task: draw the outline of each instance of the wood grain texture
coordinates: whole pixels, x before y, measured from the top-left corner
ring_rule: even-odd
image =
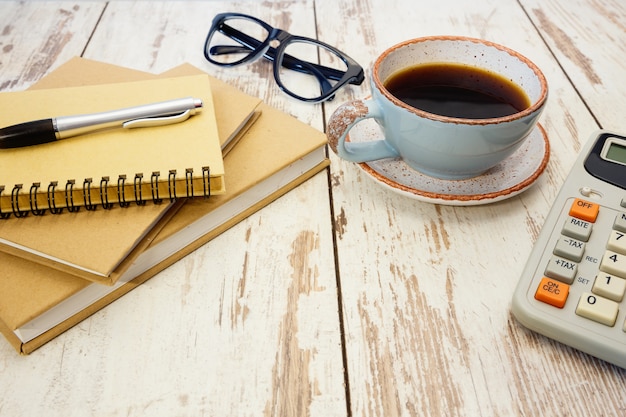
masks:
[[[580,95],[602,127],[606,129],[624,130],[623,100],[617,98],[626,96],[626,86],[623,82],[624,61],[623,57],[626,52],[626,4],[618,0],[604,0],[586,1],[576,0],[571,2],[523,0],[524,8],[563,67],[565,73],[579,91]]]
[[[1,2],[2,15],[0,19],[0,90],[5,91],[24,89],[47,73],[73,56],[81,54],[105,6],[105,2],[54,2],[42,5],[37,2],[11,2]]]
[[[550,85],[550,103],[540,122],[547,128],[553,153],[546,173],[531,190],[510,200],[483,207],[444,207],[409,200],[380,188],[354,165],[333,157],[331,168],[338,260],[346,334],[346,347],[352,415],[364,416],[473,415],[584,415],[589,412],[600,415],[620,415],[626,411],[623,394],[626,372],[525,330],[510,316],[510,299],[527,256],[553,199],[586,137],[598,127],[572,84],[551,53],[518,1],[481,1],[466,7],[455,1],[440,1],[428,8],[406,7],[406,2],[357,1],[342,2],[339,9],[327,3],[316,2],[320,38],[339,47],[363,63],[370,64],[381,51],[404,39],[436,34],[465,35],[488,39],[508,46],[529,57],[543,69]],[[353,94],[368,95],[367,87]],[[560,9],[564,14],[571,8],[569,3]],[[536,8],[541,12],[543,3],[535,2]],[[327,106],[329,115],[336,103]]]
[[[0,341],[0,416],[189,416],[212,415],[265,416],[392,416],[626,415],[626,371],[524,329],[510,314],[510,300],[520,274],[552,202],[587,136],[598,127],[622,129],[625,6],[618,0],[498,0],[466,1],[352,0],[214,1],[0,2],[0,91],[23,89],[75,54],[157,74],[187,61],[321,130],[340,103],[370,94],[367,83],[342,89],[333,102],[314,105],[299,103],[278,91],[267,60],[231,69],[215,68],[205,61],[201,51],[212,17],[218,12],[237,11],[258,16],[274,26],[338,46],[368,69],[378,54],[390,46],[408,38],[438,34],[475,36],[504,44],[531,58],[544,72],[551,88],[548,106],[540,121],[547,130],[553,152],[546,172],[531,189],[514,198],[486,206],[452,207],[419,202],[384,190],[353,165],[332,155],[329,177],[324,172],[191,254],[137,289],[27,357],[18,357],[7,342]]]

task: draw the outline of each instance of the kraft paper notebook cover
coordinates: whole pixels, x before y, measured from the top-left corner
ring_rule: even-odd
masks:
[[[45,265],[51,268],[63,271],[80,278],[106,285],[114,284],[151,241],[174,213],[183,203],[182,199],[174,203],[149,204],[127,208],[114,207],[109,210],[99,210],[59,215],[32,216],[0,220],[0,251]]]
[[[224,158],[225,168],[228,173],[229,188],[225,194],[206,200],[187,200],[153,242],[113,287],[95,284],[17,257],[0,253],[0,262],[8,267],[0,273],[0,330],[19,353],[28,354],[50,340],[142,283],[193,250],[266,205],[328,166],[325,150],[326,135],[263,103],[261,115],[231,152]],[[243,94],[230,86],[232,94]],[[125,69],[117,68],[117,73],[124,73]]]
[[[116,282],[122,274],[145,248],[168,219],[158,222],[163,215],[170,217],[177,208],[165,203],[158,205],[149,204],[123,209],[116,206],[111,210],[84,211],[61,215],[29,216],[25,218],[11,218],[0,221],[0,250],[92,281],[110,285]],[[211,87],[214,101],[218,103],[215,113],[220,133],[220,144],[225,154],[242,135],[259,114],[258,107],[261,100],[238,92],[219,80],[211,79]],[[33,89],[49,88],[72,83],[125,81],[119,77],[115,78],[121,69],[112,65],[75,58],[33,86]],[[187,64],[178,67],[160,76],[170,77],[197,74],[199,70]],[[130,80],[139,80],[155,76],[138,71],[126,70],[122,73]],[[110,75],[114,78],[104,80],[102,74]],[[79,79],[73,74],[81,73]],[[71,74],[71,81],[65,76]]]
[[[74,57],[46,76],[29,89],[50,89],[62,86],[76,86],[118,83],[168,77],[199,75],[208,76],[192,65],[187,63],[178,66],[158,75],[120,67],[115,65],[78,57]],[[260,98],[253,97],[242,93],[220,80],[209,76],[213,101],[214,112],[218,128],[220,146],[222,150],[222,156],[226,155],[249,125],[256,119],[260,113],[258,106],[261,102]]]
[[[204,75],[196,75],[120,83],[0,93],[0,127],[46,118],[101,112],[191,96],[202,99],[204,106],[201,111],[184,122],[156,127],[139,127],[131,129],[114,128],[39,145],[0,150],[0,211],[5,215],[13,213],[19,217],[24,212],[47,209],[58,211],[63,207],[86,206],[107,206],[111,203],[199,195],[220,194],[224,192],[224,171],[209,80]]]

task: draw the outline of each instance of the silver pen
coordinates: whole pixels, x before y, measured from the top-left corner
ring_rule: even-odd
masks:
[[[203,103],[201,99],[190,97],[103,112],[97,113],[67,116],[31,121],[3,128],[0,128],[0,149],[37,145],[109,128],[133,128],[159,126],[182,122],[201,110]]]

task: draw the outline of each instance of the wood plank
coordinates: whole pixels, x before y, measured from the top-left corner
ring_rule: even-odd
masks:
[[[516,49],[540,65],[549,81],[552,96],[540,123],[547,129],[553,151],[547,171],[534,187],[518,197],[495,204],[477,207],[447,207],[414,201],[382,189],[356,167],[333,156],[331,170],[340,285],[342,299],[352,416],[430,415],[561,415],[564,410],[573,415],[612,415],[626,407],[624,395],[626,372],[523,329],[510,314],[510,300],[526,259],[552,201],[585,139],[598,126],[517,1],[486,0],[470,5],[459,1],[441,0],[427,8],[407,6],[402,1],[354,0],[339,4],[316,2],[320,39],[338,47],[368,67],[385,48],[408,38],[438,34],[465,35],[489,39]],[[352,88],[326,107],[327,114],[348,98],[368,95],[369,87]],[[568,2],[563,11],[571,10],[574,3]],[[536,2],[534,6],[541,10],[543,2]]]
[[[13,415],[88,415],[284,415],[345,416],[346,407],[327,175],[322,173],[179,262],[129,294],[27,357],[18,359],[6,342],[0,342],[1,385],[0,414]],[[312,1],[281,2],[277,4],[179,1],[175,2],[109,2],[85,52],[86,57],[146,71],[161,72],[187,61],[260,97],[319,129],[323,127],[320,107],[295,103],[280,92],[269,75],[271,65],[262,61],[245,68],[222,71],[205,63],[201,49],[213,15],[224,10],[238,10],[258,16],[277,26],[315,37]],[[14,72],[28,71],[28,62],[15,60]],[[14,33],[27,32],[26,21],[21,21]],[[62,44],[60,56],[69,53]]]
[[[604,0],[600,1],[576,0],[565,3],[555,0],[544,1],[530,0],[522,0],[524,8],[563,67],[567,75],[578,90],[603,128],[625,132],[624,122],[623,99],[626,95],[626,86],[623,81],[626,68],[626,63],[623,58],[626,53],[626,28],[624,24],[626,17],[626,4],[618,0]]]
[[[105,2],[48,2],[44,3],[30,2],[3,1],[0,19],[0,91],[7,91],[24,89],[73,56],[80,55],[87,44],[89,37],[105,6]]]

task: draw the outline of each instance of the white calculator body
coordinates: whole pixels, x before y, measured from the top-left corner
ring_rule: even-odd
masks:
[[[537,332],[626,369],[626,136],[606,131],[600,131],[593,134],[582,151],[560,191],[546,219],[541,232],[534,246],[514,294],[512,305],[512,313],[523,325]]]

